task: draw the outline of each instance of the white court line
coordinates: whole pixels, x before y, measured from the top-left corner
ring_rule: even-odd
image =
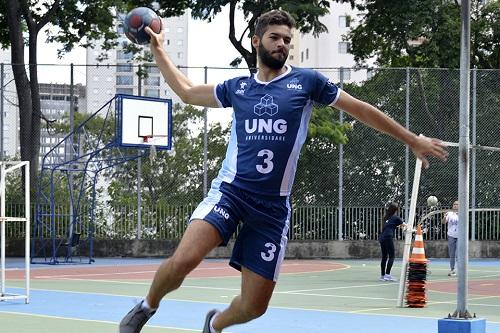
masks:
[[[345,298],[356,299],[375,300],[379,300],[396,301],[396,298],[391,298],[371,297],[358,296],[340,295],[333,295],[323,294],[303,293],[299,293],[279,292],[274,292],[274,294],[298,295],[305,296],[327,297],[332,298]]]
[[[348,289],[361,288],[372,287],[377,286],[375,287],[386,286],[395,285],[397,284],[386,282],[381,282],[377,284],[358,285],[354,286],[330,287],[328,288],[306,289],[300,290],[295,290],[280,292],[281,293],[297,293],[313,291],[332,290]]]
[[[0,310],[0,314],[19,315],[25,316],[45,318],[54,319],[71,320],[87,322],[101,323],[108,324],[117,325],[118,322],[99,320],[83,319],[79,318],[67,317],[53,316],[37,314],[23,313],[4,311]],[[190,329],[178,327],[163,326],[153,325],[146,324],[145,327],[157,328],[164,329],[168,329],[185,331],[194,332],[199,332],[199,329]]]
[[[123,295],[119,294],[95,293],[72,291],[59,290],[43,289],[39,289],[33,288],[32,290],[44,291],[53,292],[62,292],[80,294],[89,294],[109,296],[114,296],[130,298],[137,299],[142,299],[144,296]],[[313,308],[292,307],[276,306],[271,305],[270,308],[290,310],[315,311],[319,312],[334,313],[349,313],[349,311],[333,310],[328,310]],[[366,313],[366,315],[376,316],[403,317],[430,319],[438,319],[438,317],[419,316],[415,316],[406,314],[398,315],[400,314],[386,314]],[[169,298],[165,301],[171,300],[172,301],[199,303],[206,304],[206,301],[202,301],[183,299],[177,299]],[[213,304],[228,305],[229,303],[218,302],[214,301],[209,302]],[[500,324],[499,322],[488,320],[489,323]],[[349,296],[338,296],[341,298],[352,298]],[[3,311],[2,311],[0,309],[0,313],[8,313]],[[388,309],[394,309],[392,307]],[[318,295],[312,295],[315,296],[320,296]],[[394,301],[395,299],[390,300]]]
[[[156,273],[157,269],[153,270],[138,271],[124,272],[118,272],[98,273],[76,274],[65,274],[36,276],[32,278],[39,279],[49,279],[53,278],[56,279],[60,278],[77,277],[93,276],[128,275],[137,274],[152,273]],[[192,272],[211,270],[227,270],[230,266],[224,266],[222,267],[205,267],[195,268]],[[315,273],[340,270],[345,268],[338,268],[340,269],[324,270],[312,272],[297,272],[300,273]],[[289,264],[284,264],[280,267],[299,266],[304,265],[299,263],[293,263]],[[294,273],[283,273],[286,274],[296,274]],[[104,267],[110,267],[109,265]]]
[[[158,270],[154,269],[156,270],[137,271],[125,272],[118,272],[98,273],[76,274],[64,274],[39,276],[33,277],[35,278],[42,279],[42,278],[46,279],[50,278],[71,277],[100,276],[119,275],[126,275],[139,274],[150,273],[154,273]],[[206,270],[224,270],[228,268],[229,267],[211,267],[213,268],[206,267],[208,268],[196,268],[193,272],[197,271]]]

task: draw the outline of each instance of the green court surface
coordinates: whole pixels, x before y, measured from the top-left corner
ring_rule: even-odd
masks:
[[[254,322],[229,328],[226,332],[342,332],[348,329],[358,332],[437,332],[437,321],[456,310],[456,278],[447,277],[448,266],[445,260],[433,260],[428,264],[427,306],[423,308],[397,308],[398,282],[379,282],[379,262],[374,260],[285,260],[268,312]],[[117,332],[117,324],[126,312],[147,293],[151,279],[160,262],[158,259],[97,259],[93,265],[32,265],[32,272],[30,305],[21,300],[0,302],[0,332]],[[223,309],[239,291],[240,279],[238,272],[228,266],[226,260],[206,260],[186,279],[182,287],[171,294],[163,301],[160,309],[142,332],[200,332],[206,311],[212,308]],[[487,320],[487,333],[500,333],[500,261],[479,260],[470,262],[468,269],[469,283],[468,306],[469,312]],[[20,260],[9,260],[7,275],[7,291],[22,293],[23,281]],[[396,263],[392,274],[399,278],[400,266]]]

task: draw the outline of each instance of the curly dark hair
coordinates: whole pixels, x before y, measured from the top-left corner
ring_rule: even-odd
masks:
[[[257,20],[255,24],[255,35],[261,38],[267,30],[270,25],[287,25],[290,29],[295,28],[295,21],[291,15],[287,12],[282,10],[271,10],[261,15]]]

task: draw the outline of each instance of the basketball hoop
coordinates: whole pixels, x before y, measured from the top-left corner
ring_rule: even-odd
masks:
[[[148,143],[151,138],[153,138],[153,136],[149,136],[149,135],[147,136],[142,136],[143,141],[144,143]]]

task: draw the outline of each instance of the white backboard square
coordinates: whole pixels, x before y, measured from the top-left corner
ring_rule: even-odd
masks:
[[[171,149],[171,124],[172,104],[171,100],[148,97],[125,95],[117,95],[117,115],[118,119],[117,130],[117,137],[121,146],[130,147],[146,147],[154,145],[159,149]],[[144,142],[144,136],[149,136],[152,135],[148,142]]]

